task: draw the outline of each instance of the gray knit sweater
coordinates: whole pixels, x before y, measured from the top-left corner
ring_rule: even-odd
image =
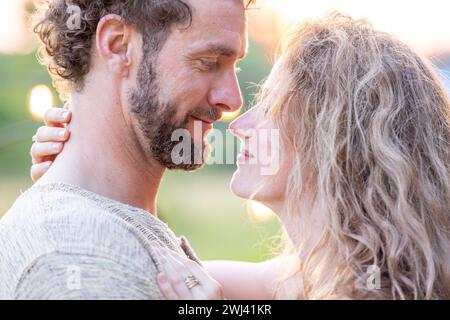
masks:
[[[155,281],[159,266],[152,252],[152,241],[157,241],[162,245],[194,258],[192,251],[182,238],[178,239],[166,225],[146,211],[121,203],[71,185],[60,184],[35,185],[20,196],[11,208],[0,221],[0,299],[164,299]]]

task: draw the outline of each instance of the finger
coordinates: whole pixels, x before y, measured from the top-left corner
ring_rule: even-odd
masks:
[[[208,281],[210,278],[205,269],[200,265],[194,261],[175,252],[175,251],[165,248],[161,248],[162,254],[167,255],[167,257],[173,259],[178,263],[185,266],[191,273],[195,273],[196,274],[192,274],[201,282],[204,281]]]
[[[158,246],[154,246],[154,251],[158,258],[161,263],[162,271],[166,276],[168,281],[176,293],[179,299],[184,300],[190,300],[194,299],[193,295],[186,285],[184,280],[188,275],[187,270],[184,266],[174,265],[172,260],[170,260],[163,254]]]
[[[32,139],[36,142],[64,142],[68,140],[70,134],[68,130],[69,129],[64,128],[43,126],[38,129],[36,135]]]
[[[52,163],[52,161],[47,161],[45,162],[33,165],[31,168],[31,179],[35,182],[37,182],[47,171],[51,165]]]
[[[172,259],[178,263],[186,267],[189,273],[196,277],[200,284],[191,289],[192,293],[196,298],[200,300],[207,299],[223,299],[223,293],[222,288],[218,282],[210,276],[207,272],[202,266],[195,262],[173,251],[166,248],[162,248],[161,250],[165,256],[166,254],[168,259]]]
[[[178,272],[183,274],[183,282],[190,275],[195,277],[199,283],[195,286],[189,289],[185,282],[184,284],[190,291],[195,300],[205,300],[208,298],[207,295],[211,283],[215,282],[214,279],[208,277],[202,274],[207,272],[197,263],[174,251],[164,247],[158,246],[158,251],[165,259],[171,263],[175,270],[182,270]],[[203,282],[205,286],[202,285],[202,281],[198,278],[204,278]],[[215,296],[211,296],[211,298],[216,298]]]
[[[55,127],[64,127],[64,125],[70,122],[71,118],[71,112],[68,110],[60,108],[51,108],[46,111],[46,112],[44,116],[44,120],[46,125],[48,126]]]
[[[154,246],[154,251],[160,264],[162,271],[164,274],[166,279],[170,286],[174,291],[178,299],[183,300],[192,299],[189,291],[182,280],[184,277],[180,275],[181,273],[173,266],[171,261],[167,259],[167,256],[164,256],[161,251],[159,246]]]
[[[186,258],[174,251],[166,248],[160,248],[160,250],[165,257],[167,257],[167,260],[171,261],[175,269],[182,269],[184,274],[183,279],[183,283],[186,276],[193,275],[197,279],[199,283],[195,286],[190,289],[192,296],[197,300],[203,300],[207,299],[207,293],[211,291],[210,287],[211,287],[214,280],[205,275],[205,272],[202,267],[195,262],[191,260]],[[186,283],[183,284],[187,287]]]
[[[63,148],[63,144],[59,142],[45,142],[39,143],[37,142],[32,145],[31,150],[32,164],[36,164],[47,161],[46,157],[55,155],[59,154],[62,150]]]
[[[180,300],[180,299],[173,288],[172,287],[164,273],[160,273],[157,277],[157,282],[158,286],[163,294],[165,296],[167,300]]]

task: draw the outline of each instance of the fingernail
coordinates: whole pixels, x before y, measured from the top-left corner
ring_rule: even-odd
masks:
[[[61,116],[64,121],[67,117],[68,117],[69,113],[68,111],[64,111],[62,114],[62,116]]]
[[[58,150],[60,148],[61,144],[59,143],[54,143],[52,147],[53,147],[54,150]]]
[[[45,168],[51,167],[49,166],[53,163],[51,161],[47,161],[47,162],[42,163],[42,166]]]
[[[61,139],[65,138],[66,130],[60,130],[58,134],[58,135]]]

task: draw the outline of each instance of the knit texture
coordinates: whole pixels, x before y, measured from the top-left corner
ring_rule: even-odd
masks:
[[[153,241],[196,260],[195,255],[184,238],[177,238],[167,225],[148,212],[110,199],[72,185],[57,183],[44,185],[35,185],[20,196],[0,221],[0,299],[165,299],[157,287],[155,278],[159,271],[159,264],[153,253],[152,246]]]

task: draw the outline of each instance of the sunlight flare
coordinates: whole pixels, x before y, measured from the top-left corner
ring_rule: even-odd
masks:
[[[53,107],[53,95],[51,91],[48,86],[44,85],[36,85],[31,91],[29,101],[29,108],[31,113],[34,118],[38,120],[42,120],[44,116],[46,111],[52,107]]]
[[[256,201],[250,200],[248,201],[247,202],[247,211],[252,219],[253,219],[259,222],[263,222],[268,221],[274,218],[275,214],[271,209],[264,205]]]

